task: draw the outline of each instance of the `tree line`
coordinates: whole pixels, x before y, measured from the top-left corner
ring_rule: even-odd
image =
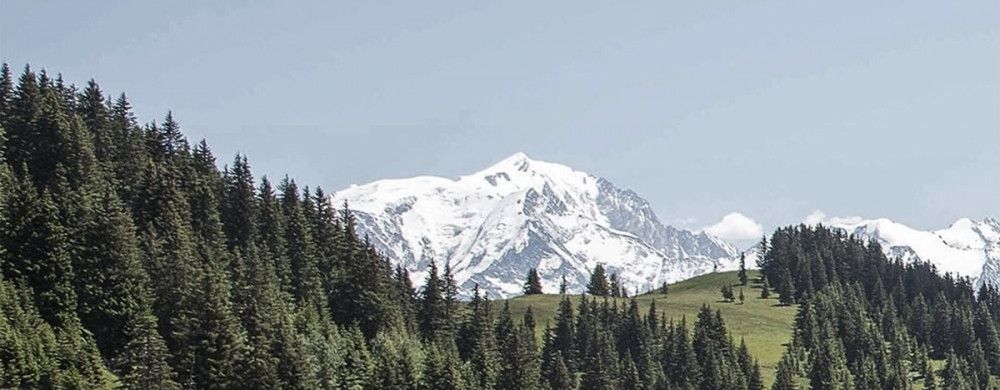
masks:
[[[939,273],[931,263],[920,262],[905,264],[899,259],[887,259],[878,242],[864,240],[838,229],[800,225],[778,229],[769,240],[762,240],[759,265],[764,276],[784,304],[799,303],[793,336],[778,368],[775,389],[794,389],[797,378],[806,379],[813,389],[884,389],[907,388],[920,382],[925,389],[986,389],[1000,386],[992,376],[1000,375],[1000,337],[997,332],[1000,321],[1000,296],[996,287],[984,284],[975,294],[970,280]],[[934,370],[931,360],[944,360],[944,368]]]

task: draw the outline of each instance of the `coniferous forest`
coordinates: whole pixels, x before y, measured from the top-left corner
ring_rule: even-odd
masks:
[[[155,122],[139,123],[125,94],[110,97],[92,80],[81,88],[45,71],[25,67],[18,77],[4,64],[0,84],[0,372],[0,388],[277,389],[764,389],[760,366],[743,341],[731,336],[720,313],[704,305],[695,318],[673,319],[653,304],[642,311],[621,285],[597,268],[586,296],[562,295],[552,324],[538,324],[532,310],[514,317],[507,301],[494,301],[475,290],[470,301],[462,303],[450,263],[432,264],[422,287],[415,289],[408,274],[357,234],[348,204],[334,206],[322,188],[300,185],[291,178],[255,178],[248,157],[239,154],[221,165],[205,141],[189,143],[172,113]],[[799,226],[780,229],[762,245],[760,265],[765,292],[799,309],[773,389],[982,389],[995,388],[1000,370],[1000,292],[988,286],[974,292],[971,281],[938,274],[931,266],[887,259],[879,246],[828,228]],[[525,294],[542,293],[536,270],[525,281]]]

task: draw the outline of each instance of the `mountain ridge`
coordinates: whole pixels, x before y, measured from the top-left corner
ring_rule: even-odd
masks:
[[[881,244],[887,256],[899,258],[906,262],[923,261],[932,263],[940,271],[971,278],[978,286],[985,282],[1000,287],[1000,220],[994,217],[987,217],[980,221],[975,221],[969,218],[960,218],[946,228],[937,230],[919,230],[887,218],[867,219],[855,218],[830,218],[819,222],[829,226],[842,229],[849,233],[876,240]]]
[[[407,268],[416,284],[421,284],[430,261],[451,262],[457,282],[467,291],[477,284],[484,290],[501,297],[518,294],[527,269],[537,268],[547,291],[555,291],[564,274],[570,291],[581,291],[589,278],[589,271],[599,263],[619,274],[628,290],[645,291],[664,282],[673,282],[719,269],[733,269],[739,252],[734,246],[707,233],[676,228],[661,222],[649,202],[631,190],[619,188],[606,179],[559,164],[535,160],[519,152],[477,172],[454,179],[431,176],[381,180],[350,187],[332,194],[334,199],[347,202],[358,217],[358,231],[369,236],[376,248]]]

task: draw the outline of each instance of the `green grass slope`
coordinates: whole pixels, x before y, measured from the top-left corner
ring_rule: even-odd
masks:
[[[690,327],[700,307],[705,303],[721,311],[724,321],[735,339],[744,338],[752,354],[760,360],[764,382],[769,386],[773,379],[776,366],[784,350],[784,346],[791,338],[794,317],[798,308],[794,306],[779,306],[775,294],[769,299],[760,299],[760,286],[754,282],[758,274],[751,273],[751,285],[743,288],[746,299],[744,304],[723,302],[720,290],[723,285],[732,285],[738,297],[740,287],[736,272],[721,272],[696,277],[669,286],[667,295],[657,294],[648,294],[635,297],[644,314],[652,300],[656,302],[657,310],[676,320],[686,315]],[[554,319],[561,295],[546,294],[516,297],[509,300],[513,317],[519,318],[531,306],[541,335],[547,323],[554,324]],[[578,297],[574,297],[574,310],[579,301]],[[626,304],[628,299],[620,299],[621,304]]]

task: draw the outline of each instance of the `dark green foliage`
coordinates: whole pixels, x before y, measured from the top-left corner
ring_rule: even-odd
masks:
[[[3,315],[0,319],[0,337],[7,337],[0,348],[0,387],[99,388],[123,385],[129,388],[332,388],[346,378],[343,367],[371,367],[367,341],[381,329],[400,327],[396,309],[413,303],[399,303],[385,286],[405,284],[389,269],[388,262],[356,236],[346,211],[343,218],[335,215],[320,191],[321,202],[300,193],[291,179],[282,184],[280,198],[265,184],[257,191],[245,157],[238,156],[232,167],[221,174],[205,142],[191,148],[171,112],[161,123],[139,127],[124,93],[111,104],[93,80],[79,94],[74,86],[26,68],[16,87],[5,64],[0,81],[0,239]],[[361,325],[342,338],[332,319],[335,312],[342,323]],[[354,383],[370,384],[370,374]],[[409,371],[422,372],[419,361]]]
[[[495,334],[498,343],[500,363],[497,379],[497,387],[501,389],[537,389],[540,381],[540,365],[535,338],[534,321],[530,307],[521,324],[515,324],[510,314],[509,306],[505,301],[505,305],[500,314],[496,327]]]
[[[724,300],[728,302],[732,302],[735,300],[735,296],[732,287],[729,285],[723,285],[720,290],[723,301]]]
[[[587,293],[594,296],[607,296],[611,294],[609,283],[604,268],[601,264],[597,264],[591,274],[590,280],[587,286]]]
[[[946,388],[987,388],[990,373],[995,371],[996,317],[990,310],[999,302],[988,286],[974,296],[969,280],[940,274],[928,263],[905,263],[886,258],[877,242],[868,242],[822,226],[812,227],[799,226],[780,229],[772,236],[769,248],[762,255],[760,264],[765,281],[774,281],[783,303],[801,302],[796,322],[795,345],[786,356],[793,364],[799,355],[809,360],[800,373],[808,377],[811,388],[909,388],[916,377],[921,379],[926,386],[942,385]],[[939,377],[930,368],[929,358],[948,360]],[[779,382],[788,383],[781,378],[787,377],[784,361],[779,368]]]
[[[745,253],[741,253],[740,255],[738,275],[739,281],[742,286],[746,286],[749,284],[749,280],[746,266]]]
[[[440,343],[429,343],[427,350],[427,356],[424,367],[421,389],[432,390],[461,390],[475,388],[468,385],[464,374],[462,371],[462,365],[453,343],[442,342]]]
[[[420,307],[418,313],[418,328],[424,340],[434,340],[439,338],[439,333],[446,332],[447,324],[446,312],[443,294],[443,286],[439,277],[436,265],[432,262],[430,265],[428,274],[421,292],[421,298]]]
[[[554,324],[546,324],[541,348],[536,344],[534,316],[514,320],[506,309],[496,319],[489,299],[474,292],[472,302],[462,304],[449,261],[439,271],[434,263],[418,295],[405,268],[394,266],[356,232],[355,217],[346,205],[335,211],[323,190],[301,189],[288,177],[275,190],[265,178],[257,185],[246,157],[238,156],[221,173],[205,141],[191,147],[171,112],[161,122],[140,127],[124,94],[110,102],[94,80],[82,89],[27,67],[16,83],[4,64],[0,81],[0,388],[155,388],[494,389],[515,388],[762,389],[759,366],[742,343],[735,345],[718,313],[704,307],[690,331],[686,319],[667,323],[652,306],[644,317],[635,304],[593,298],[629,296],[616,276],[597,265],[575,311],[568,295],[560,303]],[[931,265],[886,259],[879,245],[823,227],[783,227],[760,243],[761,299],[776,291],[782,304],[800,303],[794,336],[778,368],[774,389],[792,389],[797,381],[808,381],[813,388],[906,388],[915,380],[948,388],[986,388],[990,374],[1000,374],[1000,292],[987,285],[974,295],[969,279],[940,276]],[[537,270],[529,271],[524,293],[542,293]],[[724,286],[723,299],[744,301],[744,291]],[[745,257],[741,257],[739,284],[749,286]],[[939,375],[931,371],[929,358],[947,360]]]
[[[775,380],[772,386],[772,390],[797,390],[795,373],[791,357],[787,352],[778,363]]]
[[[539,275],[535,268],[530,268],[523,290],[524,295],[529,295],[542,294],[542,287]]]

